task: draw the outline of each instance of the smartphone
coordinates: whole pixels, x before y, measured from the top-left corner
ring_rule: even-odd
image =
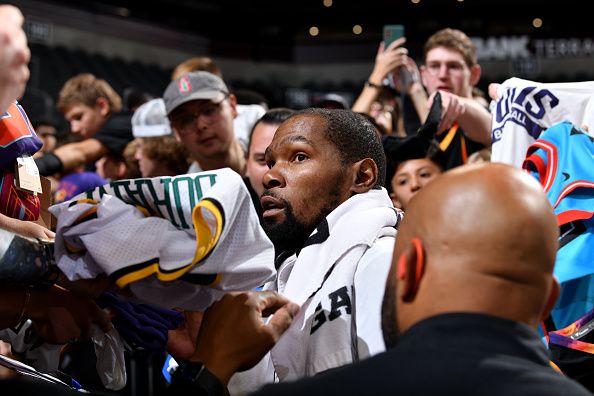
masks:
[[[384,51],[394,41],[404,36],[404,25],[398,24],[394,24],[390,25],[384,25],[383,31]],[[402,82],[406,77],[406,72],[405,68],[401,68],[397,76],[395,73],[391,73],[386,77],[389,85],[393,88],[396,88],[397,84],[396,85],[395,78],[399,78]]]
[[[398,24],[391,25],[384,25],[383,30],[383,34],[384,48],[386,48],[395,40],[404,36],[404,25]]]

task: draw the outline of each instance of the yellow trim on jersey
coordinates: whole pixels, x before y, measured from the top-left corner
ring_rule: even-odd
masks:
[[[449,130],[445,138],[443,139],[439,145],[440,150],[442,151],[446,151],[447,147],[448,148],[452,141],[455,135],[458,128],[458,124],[454,124]]]
[[[148,265],[143,268],[125,275],[116,280],[116,284],[121,288],[125,287],[130,283],[143,279],[154,274],[160,281],[172,281],[177,279],[183,275],[210,253],[219,241],[222,233],[223,225],[223,214],[219,209],[219,207],[209,200],[201,200],[194,208],[192,214],[193,222],[195,230],[197,244],[195,256],[191,263],[173,272],[162,272],[158,262],[153,263]],[[214,215],[216,223],[215,233],[213,234],[207,222],[202,215],[201,208],[204,208]],[[222,278],[221,274],[217,274],[215,281],[209,286],[213,286],[219,283]]]
[[[139,205],[135,205],[136,209],[138,209],[144,216],[145,217],[150,217],[150,214],[148,210],[144,207]]]
[[[222,274],[218,273],[217,272],[215,280],[210,284],[206,286],[213,287],[217,285],[221,282],[222,278]]]
[[[64,243],[65,247],[68,252],[73,254],[77,254],[83,251],[85,251],[85,248],[83,247],[76,247],[70,244],[66,241],[64,241]]]
[[[150,264],[145,267],[141,269],[127,274],[117,279],[115,283],[122,289],[130,283],[143,279],[155,273],[156,273],[158,278],[163,274],[159,272],[158,262]]]
[[[97,213],[97,207],[92,207],[80,215],[72,224],[72,226],[75,226],[84,222],[87,221],[90,216],[98,214]]]
[[[199,262],[211,252],[219,241],[222,233],[223,225],[223,214],[220,210],[219,207],[209,200],[202,200],[194,207],[192,215],[193,222],[196,235],[197,245],[196,251],[193,262],[194,264]],[[201,207],[207,210],[215,217],[215,233],[213,236],[209,225],[202,215]]]
[[[93,199],[89,199],[85,198],[86,199],[82,199],[75,201],[75,204],[91,204],[95,205],[99,202]]]
[[[83,213],[73,222],[72,226],[75,226],[85,221],[87,217],[91,215],[96,214],[97,210],[97,207],[92,207]],[[64,244],[67,251],[72,254],[77,254],[87,250],[83,247],[77,247],[71,244],[64,240]],[[81,199],[73,202],[69,205],[71,206],[77,204],[89,204],[96,205],[99,203],[95,200],[91,199]]]

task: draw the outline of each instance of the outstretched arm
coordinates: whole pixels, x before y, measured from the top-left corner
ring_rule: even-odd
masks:
[[[0,213],[0,228],[10,231],[14,233],[22,235],[33,238],[37,238],[43,240],[54,239],[56,234],[52,231],[38,224],[31,221],[25,221],[9,217]]]
[[[442,116],[440,124],[438,127],[438,134],[448,130],[456,121],[469,138],[488,147],[491,147],[491,127],[492,117],[489,111],[482,106],[472,98],[464,98],[446,91],[439,91],[441,95],[442,105]],[[429,103],[432,103],[435,93],[429,97]]]
[[[91,138],[78,142],[72,143],[59,147],[53,151],[35,159],[35,161],[41,175],[45,176],[49,176],[59,172],[68,173],[72,172],[77,168],[87,163],[96,161],[103,156],[108,153],[108,148],[96,139]]]
[[[492,117],[491,113],[475,100],[473,99],[464,98],[466,110],[460,117],[458,120],[460,127],[464,130],[466,135],[471,139],[482,144],[486,147],[491,147],[491,135]]]

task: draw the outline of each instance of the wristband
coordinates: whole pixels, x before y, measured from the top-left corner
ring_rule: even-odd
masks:
[[[227,394],[225,387],[220,380],[205,367],[202,363],[196,362],[180,362],[179,366],[173,374],[172,377],[172,386],[192,386],[200,390],[199,395],[220,396]]]
[[[47,153],[42,156],[35,159],[35,163],[39,171],[40,175],[45,176],[49,176],[62,171],[63,169],[63,164],[59,157],[52,153]]]
[[[369,87],[380,90],[383,89],[383,86],[373,83],[368,80],[365,83],[366,86]]]

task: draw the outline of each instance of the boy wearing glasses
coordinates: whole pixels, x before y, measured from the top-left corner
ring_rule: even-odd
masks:
[[[176,138],[188,148],[195,161],[189,168],[188,173],[229,167],[243,176],[246,169],[246,158],[244,150],[234,133],[233,121],[237,114],[237,102],[235,96],[231,94],[222,79],[211,73],[204,71],[198,71],[182,75],[168,85],[163,96],[167,114]]]
[[[491,145],[491,116],[488,110],[473,98],[472,93],[480,78],[481,68],[477,63],[476,48],[468,36],[460,30],[447,28],[434,33],[426,42],[424,48],[424,64],[420,69],[421,79],[429,95],[429,107],[437,91],[441,92],[442,110],[442,115],[437,134],[437,138],[446,158],[446,169],[464,164],[472,153]]]

